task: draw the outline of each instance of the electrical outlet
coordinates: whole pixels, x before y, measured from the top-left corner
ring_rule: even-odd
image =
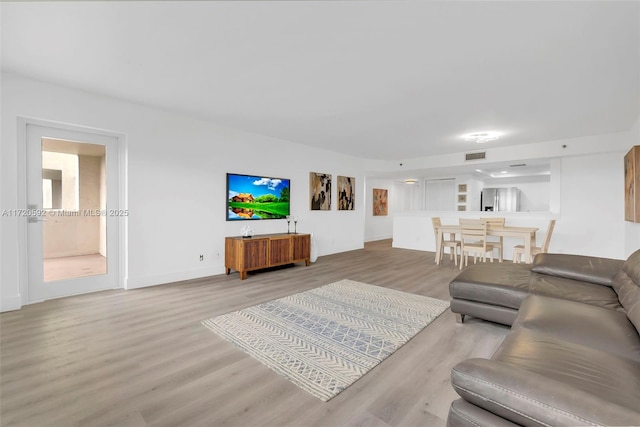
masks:
[[[204,260],[204,256],[202,254],[199,256],[199,260],[202,261]]]

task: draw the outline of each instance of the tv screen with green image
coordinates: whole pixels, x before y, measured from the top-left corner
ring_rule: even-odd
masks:
[[[227,212],[226,217],[227,221],[273,219],[283,219],[290,215],[290,179],[227,173]]]

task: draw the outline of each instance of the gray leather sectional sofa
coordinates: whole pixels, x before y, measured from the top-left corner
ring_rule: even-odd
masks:
[[[462,323],[467,315],[511,326],[511,331],[491,359],[470,359],[457,364],[452,371],[452,385],[461,398],[452,403],[448,419],[448,426],[574,426],[579,425],[640,426],[640,249],[625,261],[574,255],[554,254],[538,254],[532,265],[514,264],[478,264],[465,269],[450,283],[451,309]]]

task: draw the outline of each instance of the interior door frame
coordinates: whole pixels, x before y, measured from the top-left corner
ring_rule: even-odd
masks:
[[[20,207],[27,209],[27,125],[33,125],[63,130],[90,133],[110,137],[117,139],[118,193],[119,208],[128,210],[127,183],[127,141],[124,133],[72,124],[35,118],[23,117],[18,117],[17,130],[18,178],[18,189],[17,200]],[[19,275],[18,279],[22,306],[33,303],[42,302],[42,300],[32,300],[29,294],[28,249],[28,226],[26,217],[22,217],[18,224],[18,263]],[[128,217],[119,217],[118,244],[118,262],[117,288],[125,288],[128,271],[127,259],[128,241]]]

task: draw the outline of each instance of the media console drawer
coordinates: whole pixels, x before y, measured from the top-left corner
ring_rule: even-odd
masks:
[[[250,238],[244,238],[240,236],[226,237],[225,242],[225,260],[226,274],[230,275],[231,268],[239,272],[241,281],[245,279],[248,271],[261,269],[304,261],[306,266],[310,266],[310,234],[297,234],[283,233],[279,234],[257,235]]]

